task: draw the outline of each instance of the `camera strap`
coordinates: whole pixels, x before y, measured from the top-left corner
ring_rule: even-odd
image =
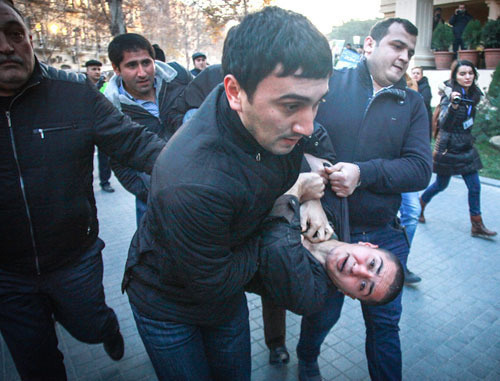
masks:
[[[472,109],[472,104],[469,104],[467,107],[467,119],[463,122],[463,126],[464,130],[468,129],[469,128],[473,125],[473,118],[471,117]],[[462,97],[464,99],[468,99],[464,89],[462,88],[461,87]]]

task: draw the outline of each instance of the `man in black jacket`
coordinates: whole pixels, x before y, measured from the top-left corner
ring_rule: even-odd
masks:
[[[466,26],[472,20],[472,16],[467,12],[465,4],[459,4],[458,8],[455,11],[453,15],[448,22],[453,26],[453,33],[454,37],[453,46],[453,52],[456,54],[459,49],[463,49],[464,47],[462,36]]]
[[[294,184],[298,176],[306,140],[312,149],[321,143],[313,133],[313,121],[317,108],[328,88],[327,84],[331,71],[331,52],[324,36],[303,16],[270,6],[260,12],[249,15],[238,25],[231,29],[225,41],[222,62],[225,81],[212,92],[194,115],[168,142],[153,171],[147,211],[131,244],[123,285],[127,291],[139,332],[159,379],[220,380],[250,380],[250,343],[248,313],[244,287],[257,272],[260,240],[259,227],[271,210],[275,200]]]
[[[340,197],[348,196],[351,234],[351,242],[370,242],[394,253],[405,266],[409,248],[403,231],[396,218],[401,201],[401,193],[416,191],[425,188],[431,176],[431,157],[428,135],[428,117],[421,96],[414,91],[407,89],[404,75],[414,52],[418,30],[412,23],[405,19],[391,18],[374,25],[364,43],[365,57],[356,68],[336,70],[330,81],[330,90],[325,102],[320,106],[316,120],[326,128],[339,162],[326,171],[331,172],[330,181],[333,190]],[[362,303],[363,314],[367,330],[366,351],[371,380],[400,380],[402,376],[402,366],[398,324],[401,314],[401,295],[386,306],[370,306]],[[324,311],[303,318],[300,338],[297,350],[299,361],[299,374],[302,380],[320,380],[317,360],[322,342],[339,317],[344,297],[338,294],[326,302]]]
[[[179,65],[176,70],[168,64],[155,60],[154,49],[148,40],[139,34],[127,33],[115,37],[108,46],[108,55],[113,67],[115,74],[111,79],[104,93],[107,98],[120,110],[127,115],[134,121],[147,127],[147,129],[166,141],[170,138],[181,124],[183,115],[177,109],[176,104],[180,101],[183,91],[192,78],[191,74]],[[114,173],[122,185],[130,192],[136,196],[136,219],[138,225],[146,209],[147,198],[149,190],[150,176],[143,172],[139,172],[113,161],[112,166]]]
[[[20,13],[8,2],[1,0],[0,5],[0,141],[2,155],[0,161],[1,194],[0,199],[0,235],[3,247],[0,251],[0,329],[23,380],[66,380],[62,353],[58,350],[54,319],[58,321],[77,339],[90,343],[104,343],[105,350],[116,361],[123,356],[123,342],[115,314],[105,303],[102,282],[102,259],[101,254],[104,244],[98,237],[97,213],[92,184],[93,153],[95,144],[113,158],[139,170],[150,171],[164,143],[116,110],[84,77],[66,73],[40,64],[34,55],[28,30]]]

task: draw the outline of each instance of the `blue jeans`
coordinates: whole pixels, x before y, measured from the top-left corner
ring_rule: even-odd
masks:
[[[395,300],[385,306],[368,306],[361,304],[366,328],[366,343],[365,347],[371,379],[375,381],[382,380],[402,380],[402,360],[399,335],[399,322],[402,310],[401,300],[402,293]],[[333,292],[327,300],[323,311],[303,317],[299,342],[297,346],[297,354],[299,359],[309,362],[316,361],[319,354],[321,345],[330,330],[335,324],[340,316],[344,296],[339,292]],[[400,259],[401,263],[405,266],[409,250],[403,230],[397,228],[392,225],[368,232],[351,234],[351,242],[370,242],[390,251]]]
[[[23,275],[0,270],[0,330],[8,347],[22,380],[66,380],[66,376],[62,353],[57,349],[58,342],[54,325],[54,319],[60,322],[73,337],[87,343],[100,343],[117,332],[119,327],[115,313],[105,303],[102,281],[103,271],[101,251],[104,245],[99,238],[94,245],[75,262],[54,271],[40,275]]]
[[[140,222],[147,209],[147,203],[146,203],[142,201],[138,198],[136,196],[136,222],[138,229],[140,225]]]
[[[405,227],[408,238],[409,243],[411,247],[418,223],[418,219],[421,211],[418,192],[409,192],[407,193],[401,193],[402,199],[400,210],[400,214],[401,224]]]
[[[469,174],[463,175],[461,176],[465,182],[468,189],[468,197],[469,211],[471,216],[481,215],[480,202],[480,184],[478,172],[477,171]],[[434,196],[445,189],[446,189],[449,184],[451,176],[445,176],[437,175],[435,182],[430,185],[421,196],[423,202],[429,203]]]
[[[169,321],[157,321],[144,317],[132,304],[132,309],[139,333],[154,367],[157,376],[160,381],[174,380],[213,381],[236,380],[249,381],[251,372],[250,335],[246,297],[242,294],[241,303],[235,315],[227,322],[218,326],[196,326]]]

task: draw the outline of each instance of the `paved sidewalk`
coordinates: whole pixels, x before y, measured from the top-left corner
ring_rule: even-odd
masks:
[[[404,360],[403,376],[405,380],[500,380],[500,237],[493,241],[471,238],[467,204],[467,191],[462,179],[453,178],[448,189],[433,200],[426,210],[427,223],[418,227],[409,261],[409,268],[422,277],[423,281],[417,287],[405,287],[403,301],[404,309],[401,325],[401,336]],[[64,354],[69,380],[90,380],[117,381],[156,380],[153,369],[136,330],[127,299],[120,291],[120,283],[130,240],[135,230],[135,209],[134,198],[118,185],[114,177],[111,181],[117,192],[110,194],[102,192],[95,181],[95,191],[99,214],[101,237],[107,244],[103,252],[105,269],[104,280],[107,302],[117,313],[126,345],[125,357],[116,363],[107,357],[101,345],[89,345],[78,342],[58,326],[60,348]],[[369,380],[364,350],[364,328],[359,302],[350,300],[345,303],[341,319],[324,342],[320,359],[322,374],[326,380]],[[291,353],[291,361],[287,366],[273,367],[268,364],[268,352],[265,347],[263,335],[260,298],[249,294],[248,298],[252,343],[252,380],[297,380],[297,361],[295,350],[300,330],[300,317],[289,312],[287,318],[287,345]],[[491,185],[483,184],[481,198],[484,219],[490,229],[500,231],[500,182],[488,181]],[[5,344],[0,337],[0,381],[20,380]]]

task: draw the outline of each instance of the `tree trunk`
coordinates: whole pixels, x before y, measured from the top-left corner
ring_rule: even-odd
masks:
[[[123,0],[107,0],[110,10],[111,20],[110,27],[110,31],[113,37],[122,34],[127,33],[122,7]]]

